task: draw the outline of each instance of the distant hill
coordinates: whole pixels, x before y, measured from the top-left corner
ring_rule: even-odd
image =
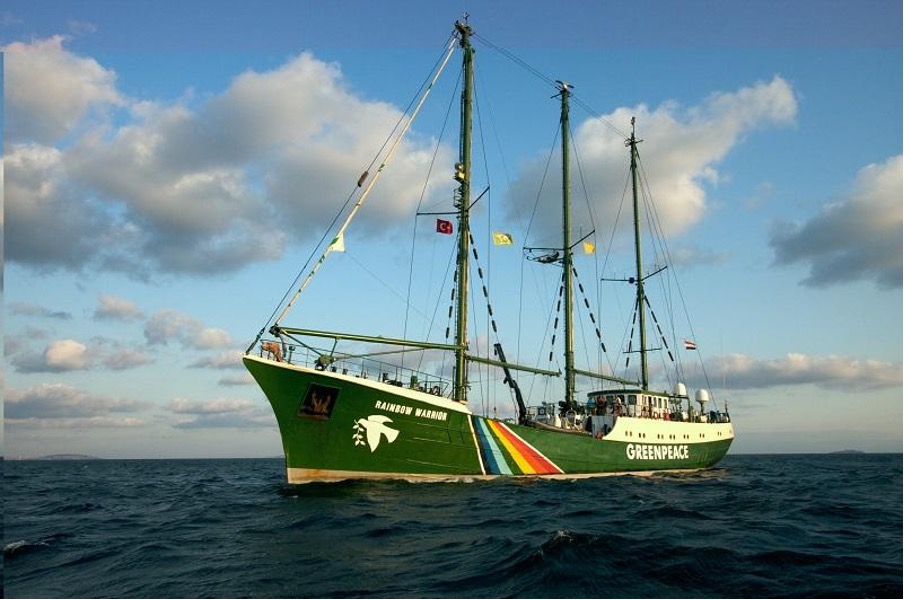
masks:
[[[104,460],[94,456],[79,454],[55,454],[37,458],[34,460]]]
[[[829,452],[829,454],[865,454],[865,452],[863,451],[852,449],[846,449],[844,450]]]

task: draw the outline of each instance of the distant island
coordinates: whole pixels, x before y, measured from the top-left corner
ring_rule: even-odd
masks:
[[[55,454],[36,458],[33,460],[57,460],[55,461],[64,460],[104,460],[94,456],[79,454]]]
[[[846,450],[834,451],[828,453],[830,454],[866,454],[864,451],[852,449],[844,449]]]

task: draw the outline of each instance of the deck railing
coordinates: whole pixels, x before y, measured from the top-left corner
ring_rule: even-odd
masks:
[[[444,396],[451,388],[451,380],[425,371],[370,357],[349,357],[333,356],[327,357],[302,346],[291,344],[284,344],[276,340],[262,340],[257,348],[259,356],[293,365],[304,366],[364,379],[373,379],[389,385],[417,390],[439,396]]]

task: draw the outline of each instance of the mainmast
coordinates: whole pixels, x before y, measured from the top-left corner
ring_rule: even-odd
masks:
[[[571,85],[565,82],[557,81],[559,85],[561,102],[562,158],[563,239],[563,275],[564,295],[565,387],[565,403],[569,409],[574,409],[575,380],[573,320],[573,282],[572,278],[573,262],[571,235],[569,156],[569,97]]]
[[[640,230],[640,212],[638,195],[637,146],[642,140],[637,140],[635,134],[635,120],[633,116],[631,122],[632,128],[631,135],[625,144],[630,148],[631,158],[630,163],[632,186],[636,268],[636,303],[639,319],[640,351],[641,363],[641,383],[642,389],[647,390],[648,384],[647,344],[645,322],[645,304],[644,279],[642,265]]]
[[[455,26],[460,35],[460,44],[463,51],[463,86],[461,100],[461,124],[459,161],[456,165],[455,180],[459,182],[459,186],[455,193],[455,206],[458,210],[458,243],[456,285],[457,292],[455,340],[455,361],[452,399],[461,402],[466,402],[468,385],[467,370],[467,311],[469,264],[469,219],[470,197],[473,66],[473,50],[470,43],[472,30],[468,24],[456,21]]]

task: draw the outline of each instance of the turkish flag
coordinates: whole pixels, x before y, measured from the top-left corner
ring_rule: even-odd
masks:
[[[444,234],[453,234],[453,226],[452,222],[440,219],[437,219],[436,224],[436,232]]]

